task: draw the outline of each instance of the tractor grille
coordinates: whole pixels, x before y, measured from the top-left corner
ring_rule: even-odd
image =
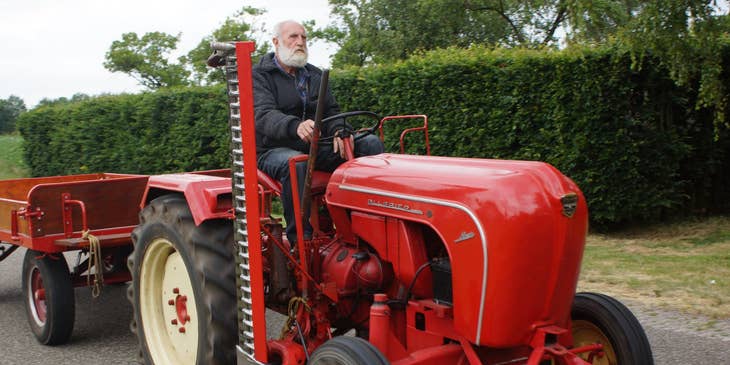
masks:
[[[451,305],[453,304],[452,281],[452,274],[450,262],[447,260],[436,260],[431,264],[434,293],[434,301],[440,304]]]

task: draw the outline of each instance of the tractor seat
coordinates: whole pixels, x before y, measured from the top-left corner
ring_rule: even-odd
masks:
[[[331,175],[330,173],[315,170],[312,177],[311,193],[316,194],[323,193],[325,190]],[[276,195],[280,196],[282,188],[280,182],[272,178],[262,171],[257,169],[257,173],[258,183],[264,187],[264,189],[273,191]]]

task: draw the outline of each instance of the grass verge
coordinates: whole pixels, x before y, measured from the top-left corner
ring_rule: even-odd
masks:
[[[580,291],[596,291],[639,302],[649,306],[705,315],[715,319],[730,319],[730,217],[716,217],[702,220],[660,225],[607,235],[588,235],[579,285]]]
[[[22,144],[23,140],[21,136],[14,134],[8,134],[6,135],[0,135],[0,179],[6,179],[28,177],[29,171],[22,158]]]

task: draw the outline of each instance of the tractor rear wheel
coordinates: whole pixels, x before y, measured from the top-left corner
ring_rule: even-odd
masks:
[[[74,290],[67,263],[63,254],[56,254],[52,255],[32,250],[27,250],[24,259],[22,271],[22,282],[23,294],[28,320],[32,331],[39,342],[45,345],[57,345],[65,343],[69,340],[73,330],[75,317],[75,303]]]
[[[315,350],[307,364],[314,365],[358,365],[362,364],[375,365],[386,365],[390,363],[378,349],[368,342],[358,337],[338,336],[329,340]]]
[[[617,300],[609,296],[595,293],[578,293],[575,297],[571,313],[572,331],[574,347],[578,347],[598,343],[603,344],[603,356],[594,357],[592,364],[597,365],[653,365],[653,359],[650,346],[644,330],[630,310]],[[589,356],[585,354],[581,356],[585,361]]]
[[[154,199],[140,214],[140,225],[133,231],[134,251],[127,261],[133,278],[127,294],[133,304],[134,314],[131,326],[139,341],[141,363],[161,365],[210,365],[235,363],[236,325],[235,277],[234,271],[232,222],[228,220],[205,221],[196,227],[186,201],[181,195],[173,194]]]

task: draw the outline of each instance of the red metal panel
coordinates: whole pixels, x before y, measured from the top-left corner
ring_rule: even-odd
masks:
[[[230,178],[214,175],[207,175],[200,173],[182,173],[178,174],[172,174],[151,176],[148,185],[148,190],[145,196],[144,201],[149,193],[150,189],[160,189],[170,191],[181,192],[184,194],[194,219],[196,225],[210,219],[227,219],[231,218],[230,207],[231,209],[230,201],[231,185]],[[229,199],[220,199],[220,197],[225,195]]]
[[[547,163],[393,155],[384,154],[350,161],[335,171],[328,187],[327,201],[335,206],[417,222],[433,227],[445,244],[452,263],[454,314],[454,331],[476,344],[498,347],[513,346],[528,344],[535,325],[554,324],[565,328],[577,279],[587,225],[587,211],[585,201],[576,185]],[[561,198],[570,192],[579,195],[578,208],[571,219],[563,215]]]

